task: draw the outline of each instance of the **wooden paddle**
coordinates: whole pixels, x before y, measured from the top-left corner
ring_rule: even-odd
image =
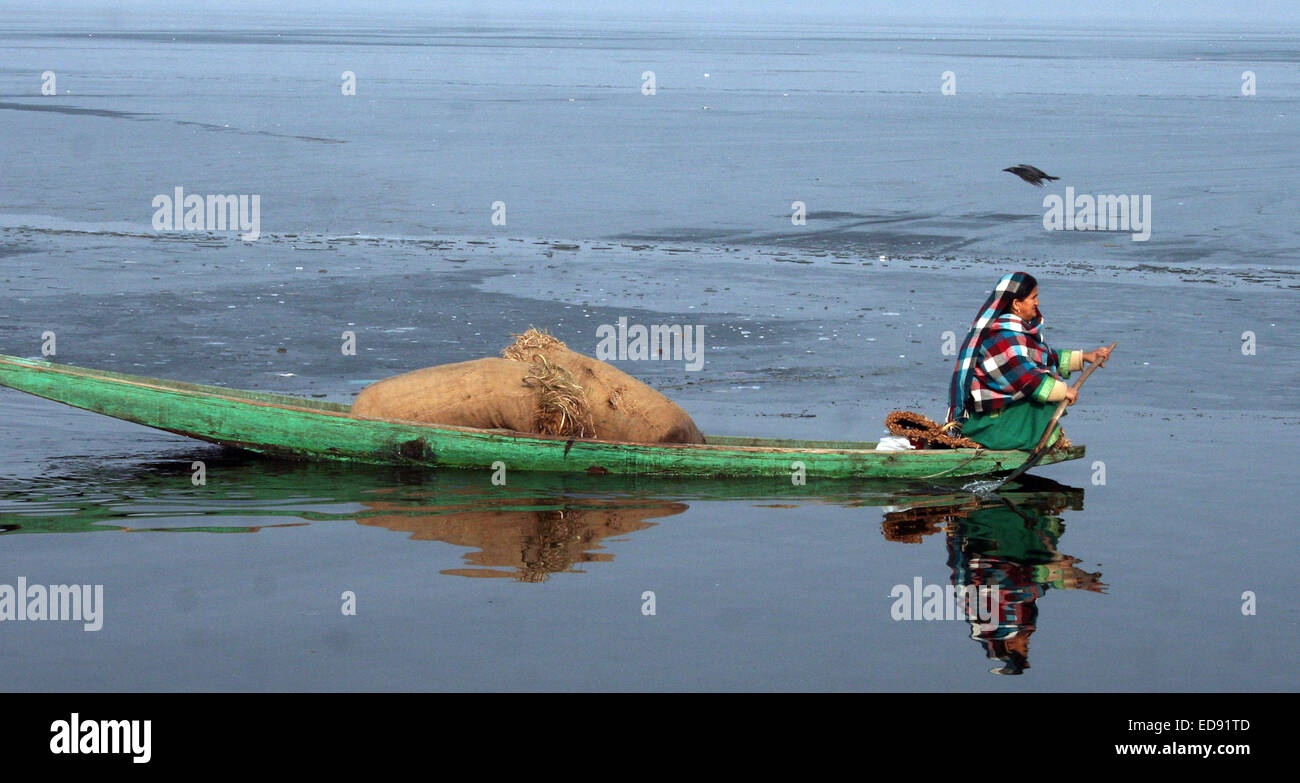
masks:
[[[1068,404],[1068,400],[1064,399],[1059,402],[1055,412],[1030,457],[1023,464],[995,486],[988,491],[995,491],[1033,467],[1039,462],[1046,451],[1048,442]],[[1093,363],[1085,370],[1072,388],[1077,391],[1100,364]],[[1113,342],[1109,347],[1112,352],[1117,343]]]

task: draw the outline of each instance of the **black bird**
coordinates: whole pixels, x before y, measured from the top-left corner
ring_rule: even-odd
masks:
[[[1002,170],[1014,174],[1029,183],[1041,187],[1045,186],[1043,180],[1058,180],[1059,177],[1052,176],[1033,166],[1024,164],[1014,166]]]

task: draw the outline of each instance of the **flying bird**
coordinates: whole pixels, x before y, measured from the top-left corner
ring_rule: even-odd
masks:
[[[1002,170],[1012,173],[1029,183],[1041,187],[1045,186],[1043,180],[1058,180],[1059,177],[1052,176],[1033,166],[1025,164],[1020,164]]]

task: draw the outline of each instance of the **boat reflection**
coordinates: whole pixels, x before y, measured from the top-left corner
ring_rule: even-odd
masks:
[[[540,582],[561,571],[579,573],[580,564],[613,560],[603,541],[651,528],[654,519],[682,513],[690,506],[641,491],[639,487],[663,490],[666,486],[634,481],[603,482],[600,478],[515,474],[504,487],[491,484],[490,473],[460,470],[432,471],[322,463],[278,463],[232,452],[205,461],[205,484],[193,485],[190,458],[132,464],[120,470],[109,469],[99,460],[35,481],[0,480],[0,538],[25,533],[129,532],[134,533],[254,533],[264,529],[339,520],[406,533],[412,541],[440,541],[474,550],[464,555],[465,567],[442,570],[443,574],[468,577],[508,577],[523,582]]]
[[[148,532],[254,533],[266,529],[342,520],[403,533],[415,541],[440,541],[467,548],[462,566],[440,570],[444,574],[465,577],[499,577],[534,583],[559,573],[581,573],[582,564],[613,560],[609,545],[683,512],[698,501],[747,501],[758,506],[796,508],[819,504],[868,509],[906,507],[885,512],[884,533],[893,541],[917,541],[944,528],[953,551],[954,577],[964,583],[1005,585],[1016,620],[985,640],[996,658],[1023,662],[1037,595],[1048,585],[1074,587],[1093,584],[1054,548],[1062,526],[1053,515],[1070,504],[1082,505],[1082,491],[1030,478],[1002,492],[1020,512],[958,490],[897,481],[839,480],[797,486],[781,478],[712,479],[630,477],[515,473],[503,487],[492,484],[490,471],[416,469],[264,460],[238,452],[210,451],[197,456],[188,450],[168,459],[143,462],[126,454],[118,460],[60,461],[58,472],[33,480],[0,479],[0,540],[25,533]],[[195,458],[206,461],[205,484],[194,486],[191,467]],[[1040,520],[1031,526],[1019,513]]]
[[[1046,487],[1040,479],[1036,491],[984,498],[969,495],[934,499],[903,510],[887,512],[881,527],[886,540],[914,544],[942,531],[945,539],[952,584],[957,588],[996,589],[998,599],[990,623],[970,618],[971,637],[979,643],[988,658],[1000,664],[989,670],[995,674],[1018,675],[1029,667],[1029,638],[1037,630],[1038,602],[1050,589],[1066,589],[1105,593],[1101,575],[1079,568],[1080,559],[1061,553],[1058,545],[1066,527],[1059,515],[1066,509],[1082,509],[1083,490],[1056,485]]]

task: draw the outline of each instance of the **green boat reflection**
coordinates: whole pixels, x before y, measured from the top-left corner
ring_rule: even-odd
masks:
[[[404,533],[416,541],[440,541],[469,549],[462,567],[443,570],[444,574],[466,577],[502,577],[538,583],[557,573],[579,573],[583,563],[611,561],[608,542],[642,531],[700,501],[738,500],[770,505],[825,504],[869,508],[905,506],[921,518],[982,502],[957,488],[919,486],[916,482],[869,480],[818,480],[797,486],[782,478],[749,478],[721,482],[703,478],[596,476],[518,472],[498,487],[490,470],[429,470],[394,467],[266,461],[231,450],[202,452],[205,484],[194,485],[194,451],[183,452],[170,459],[142,462],[135,458],[62,463],[59,471],[35,480],[0,479],[0,538],[28,533],[151,532],[253,533],[263,529],[332,521],[348,521]],[[1002,493],[1021,502],[1051,503],[1061,499],[1061,486],[1034,479]],[[901,519],[898,511],[889,511],[885,520]]]

